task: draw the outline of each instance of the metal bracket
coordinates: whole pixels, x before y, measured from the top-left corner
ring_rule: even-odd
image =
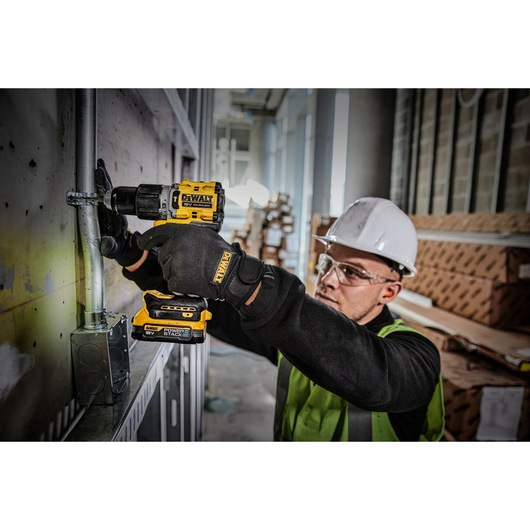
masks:
[[[103,198],[96,193],[75,192],[69,191],[66,195],[66,200],[68,205],[75,206],[96,205],[101,202],[102,202]]]

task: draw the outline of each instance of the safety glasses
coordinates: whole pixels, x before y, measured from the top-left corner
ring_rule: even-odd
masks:
[[[367,271],[353,264],[335,261],[332,257],[327,254],[320,254],[317,268],[319,273],[324,277],[333,269],[335,269],[340,284],[346,286],[356,286],[368,284],[379,284],[389,282],[398,281],[398,280],[386,278],[376,274]]]

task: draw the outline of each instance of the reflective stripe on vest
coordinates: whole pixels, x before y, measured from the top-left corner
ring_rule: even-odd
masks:
[[[386,412],[372,412],[361,409],[313,383],[291,364],[278,349],[279,360],[276,403],[274,427],[274,439],[278,441],[293,440],[318,441],[399,441]],[[444,426],[444,410],[441,375],[428,407],[425,429],[420,437],[421,441],[435,441],[442,437]],[[391,332],[404,330],[418,332],[404,325],[399,318],[394,323],[381,329],[377,335],[384,338]]]

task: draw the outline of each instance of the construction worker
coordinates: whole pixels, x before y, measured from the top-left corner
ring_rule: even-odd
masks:
[[[444,418],[439,352],[427,338],[407,326],[388,309],[388,303],[395,299],[402,288],[402,277],[415,274],[417,239],[414,227],[408,216],[389,200],[368,197],[354,201],[321,239],[327,250],[319,257],[316,293],[311,297],[298,277],[279,267],[266,264],[242,251],[238,244],[229,244],[215,231],[196,226],[169,223],[149,229],[143,234],[128,232],[122,223],[102,223],[102,252],[124,265],[123,274],[144,290],[194,294],[208,299],[213,318],[208,324],[209,333],[220,340],[266,357],[278,366],[274,440],[313,441],[438,441],[443,434]]]

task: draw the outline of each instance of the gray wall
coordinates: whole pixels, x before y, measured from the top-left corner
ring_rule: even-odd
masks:
[[[334,146],[335,142],[345,143],[345,151],[335,154],[345,159],[337,161],[345,166],[345,178],[341,198],[344,208],[361,196],[371,196],[390,197],[390,184],[394,127],[395,91],[387,89],[325,89],[318,91],[317,101],[313,193],[312,207],[314,212],[328,214],[330,206],[330,190],[333,168]],[[349,96],[347,123],[347,138],[336,138],[334,131],[335,98],[339,91]]]
[[[392,147],[394,123],[395,97],[395,91],[388,89],[355,89],[349,91],[350,95],[348,145],[344,208],[359,197],[370,196],[389,198],[392,161]]]
[[[75,401],[69,335],[83,323],[84,270],[77,232],[76,209],[66,203],[66,192],[76,190],[75,90],[21,90],[1,89],[0,98],[0,294],[0,440],[59,440],[79,408]],[[195,133],[201,138],[197,118],[186,122],[187,108],[176,101],[179,120],[175,120],[165,91],[109,90],[97,90],[97,129],[96,156],[104,158],[114,185],[135,185],[145,182],[169,183],[181,180],[180,173],[184,155],[188,161],[195,156],[187,140]],[[124,279],[116,263],[105,259],[105,308],[116,313],[126,313],[130,320],[141,304],[141,293],[136,286]],[[143,231],[151,226],[151,222],[129,218],[131,229]],[[206,107],[195,92],[189,108],[195,113]],[[206,172],[192,162],[192,175]],[[210,153],[209,146],[200,152]]]
[[[49,427],[70,407],[73,396],[70,354],[70,333],[79,325],[80,309],[77,302],[80,289],[80,266],[76,244],[75,210],[66,204],[66,191],[73,189],[75,176],[75,160],[74,97],[71,91],[47,90],[1,90],[0,95],[0,186],[2,201],[0,219],[2,235],[0,239],[0,343],[2,350],[2,398],[0,402],[0,439],[37,439],[47,435]]]

